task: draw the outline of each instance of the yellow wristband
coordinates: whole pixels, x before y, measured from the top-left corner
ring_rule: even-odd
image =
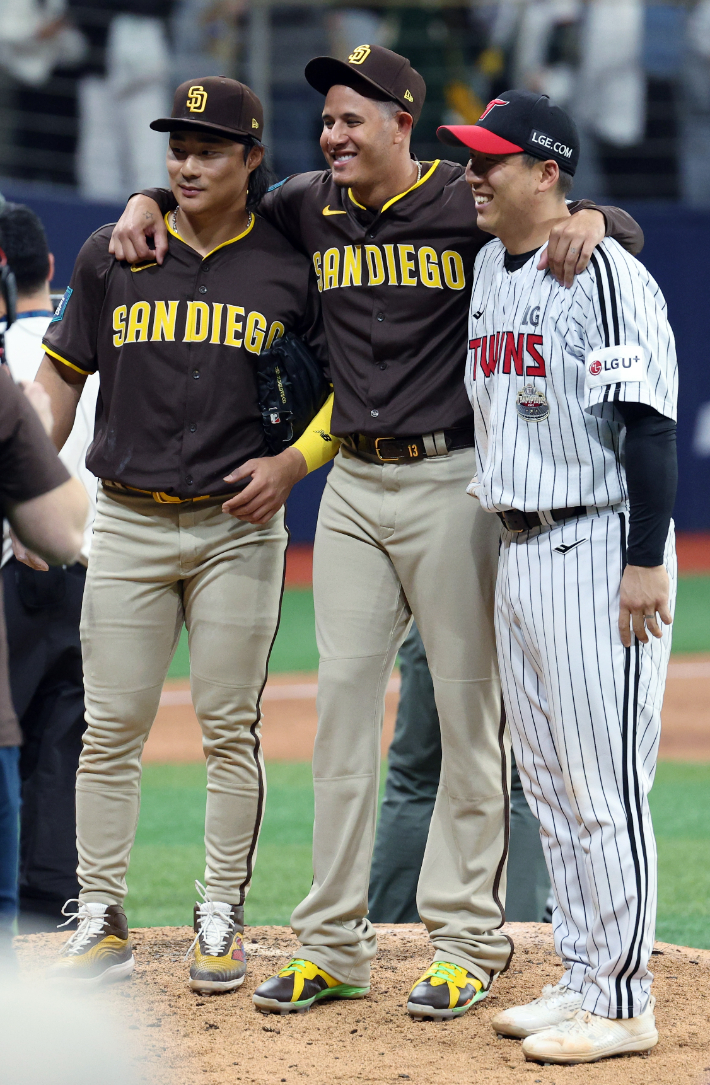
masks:
[[[308,474],[332,460],[337,453],[341,442],[329,432],[331,423],[334,396],[332,392],[325,404],[309,424],[300,438],[292,446],[300,451],[307,463]]]

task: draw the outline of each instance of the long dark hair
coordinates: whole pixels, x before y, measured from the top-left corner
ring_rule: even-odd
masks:
[[[256,210],[261,200],[276,179],[265,153],[261,163],[250,175],[246,204],[246,210],[251,211]],[[245,141],[244,151],[245,163],[252,147],[258,145],[255,140]]]

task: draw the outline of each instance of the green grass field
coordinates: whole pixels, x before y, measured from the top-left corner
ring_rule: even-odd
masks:
[[[193,885],[195,878],[204,879],[203,839],[205,771],[202,765],[148,765],[144,768],[141,818],[129,872],[129,892],[126,903],[131,925],[142,926],[190,924],[195,895]],[[651,801],[659,853],[659,898],[657,936],[659,940],[710,949],[710,765],[660,763]],[[246,919],[249,924],[287,924],[292,907],[307,893],[311,879],[311,839],[313,803],[309,764],[271,762],[267,767],[269,794],[253,884],[246,906]]]
[[[270,666],[271,673],[317,670],[318,656],[315,640],[312,593],[309,588],[288,589],[284,596],[280,629],[273,649]],[[710,576],[689,576],[680,578],[673,636],[673,652],[710,652]],[[187,677],[189,673],[189,658],[186,634],[184,630],[169,672],[170,677]]]

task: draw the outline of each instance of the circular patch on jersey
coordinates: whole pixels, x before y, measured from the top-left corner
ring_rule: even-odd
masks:
[[[516,396],[516,410],[519,416],[528,422],[539,422],[548,418],[550,413],[550,406],[544,394],[536,389],[534,385],[528,383]]]
[[[597,375],[601,372],[602,368],[602,364],[600,360],[595,360],[591,362],[589,368],[589,372],[593,375]]]

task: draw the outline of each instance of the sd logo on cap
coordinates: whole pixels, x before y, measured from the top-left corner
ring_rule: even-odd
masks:
[[[167,132],[190,129],[209,131],[227,138],[261,142],[263,127],[263,110],[260,101],[249,87],[235,80],[219,76],[184,82],[176,89],[171,117],[157,119],[149,125],[153,130]]]
[[[201,85],[196,85],[189,88],[186,105],[189,110],[194,113],[200,113],[204,111],[208,96]]]
[[[347,62],[331,57],[316,57],[308,63],[305,70],[306,80],[319,92],[326,95],[332,86],[339,85],[347,86],[365,97],[382,101],[393,101],[413,117],[415,123],[419,119],[426,94],[426,85],[424,80],[405,57],[381,46],[360,45],[350,55]]]

